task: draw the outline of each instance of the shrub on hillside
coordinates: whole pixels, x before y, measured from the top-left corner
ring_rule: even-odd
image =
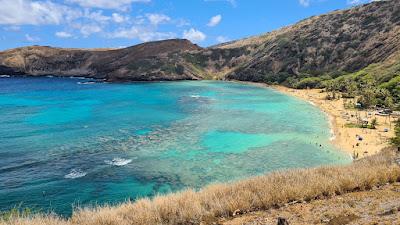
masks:
[[[391,139],[391,143],[396,147],[397,147],[400,152],[400,119],[398,119],[395,126],[395,137],[394,137]]]
[[[322,79],[318,77],[309,77],[301,80],[297,83],[295,87],[299,89],[312,88],[320,88],[322,85]]]

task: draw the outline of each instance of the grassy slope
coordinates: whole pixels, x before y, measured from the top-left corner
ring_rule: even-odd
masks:
[[[218,224],[229,225],[235,225],[250,224],[255,225],[276,224],[279,218],[285,218],[291,224],[326,224],[330,225],[357,224],[400,224],[400,183],[395,183],[373,188],[372,190],[348,193],[340,196],[335,196],[331,198],[319,200],[315,200],[310,202],[298,202],[293,204],[289,204],[280,208],[254,212],[238,216],[232,219],[221,219]]]
[[[211,185],[199,191],[188,190],[179,193],[156,197],[152,199],[143,199],[136,202],[122,204],[116,207],[100,207],[96,209],[83,209],[75,212],[70,220],[65,220],[52,216],[35,215],[27,217],[12,217],[6,221],[0,222],[0,225],[45,225],[112,225],[145,224],[190,224],[211,223],[222,217],[230,217],[235,212],[246,212],[283,206],[287,203],[295,201],[309,201],[354,191],[365,190],[388,183],[400,181],[400,167],[396,161],[398,157],[393,151],[386,151],[378,155],[355,162],[351,165],[336,167],[329,166],[312,169],[306,169],[278,172],[233,183]]]

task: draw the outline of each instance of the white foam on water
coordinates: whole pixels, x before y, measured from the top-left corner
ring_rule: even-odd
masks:
[[[119,158],[115,158],[111,160],[105,160],[104,162],[109,165],[116,166],[123,166],[128,164],[132,162],[132,160],[130,159]]]
[[[92,81],[89,81],[85,82],[77,82],[77,84],[82,85],[88,85],[97,83]]]
[[[8,75],[0,75],[0,78],[10,78],[12,76]]]
[[[64,178],[69,179],[74,179],[83,177],[87,175],[87,173],[82,171],[83,170],[77,169],[72,169],[69,174],[65,175]]]
[[[331,137],[329,139],[330,141],[334,141],[336,138],[336,134],[335,136],[334,132],[332,128],[330,132],[331,133]]]
[[[190,95],[191,98],[200,98],[202,96],[198,95]]]
[[[335,132],[334,129],[333,120],[334,120],[332,116],[325,112],[326,115],[328,116],[329,120],[330,133],[330,137],[329,139],[330,141],[334,141],[336,138]]]

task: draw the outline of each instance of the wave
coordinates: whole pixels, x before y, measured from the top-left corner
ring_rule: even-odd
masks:
[[[191,98],[200,98],[202,96],[198,95],[190,95]]]
[[[83,170],[77,169],[72,169],[69,174],[65,175],[64,178],[69,179],[74,179],[83,177],[87,175],[87,173],[82,171]]]
[[[330,130],[330,136],[329,140],[332,141],[334,141],[336,138],[336,136],[333,128],[332,128]],[[331,126],[332,127],[332,124]]]
[[[84,85],[96,84],[95,83],[97,82],[92,81],[89,81],[85,82],[77,82],[77,84]]]
[[[0,78],[10,78],[12,76],[8,75],[0,75]]]
[[[308,103],[314,106],[317,106],[314,102],[310,101],[308,101]]]
[[[329,120],[328,119],[330,130],[330,136],[329,140],[332,141],[334,141],[336,138],[336,136],[334,128],[334,118],[329,114],[324,111],[325,115],[327,116]]]
[[[130,159],[119,158],[115,158],[111,160],[105,160],[104,162],[109,165],[116,166],[123,166],[128,164],[132,162],[132,160]]]

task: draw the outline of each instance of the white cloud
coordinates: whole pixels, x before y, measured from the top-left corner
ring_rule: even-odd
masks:
[[[230,41],[230,39],[224,36],[218,36],[216,39],[217,42],[220,43],[224,43]]]
[[[146,14],[146,16],[149,21],[152,25],[157,25],[163,23],[169,22],[172,19],[166,15],[162,14]]]
[[[90,8],[95,8],[112,9],[125,10],[130,7],[131,4],[135,2],[141,2],[146,3],[152,1],[150,0],[67,0],[68,1],[66,2],[75,3],[83,7]]]
[[[384,0],[347,0],[347,4],[351,5],[355,5],[362,4],[370,2],[382,1],[386,1]]]
[[[347,0],[347,4],[351,5],[355,5],[367,3],[371,2],[380,1],[389,1],[387,0]],[[298,0],[300,5],[305,6],[303,7],[307,7],[309,6],[313,3],[319,3],[327,0]]]
[[[24,29],[23,25],[33,25],[37,26],[56,25],[57,30],[53,32],[54,37],[62,38],[87,37],[96,34],[100,37],[115,38],[134,38],[143,41],[148,41],[164,39],[175,38],[180,35],[173,32],[163,31],[159,31],[157,27],[167,23],[173,25],[181,31],[184,30],[183,37],[198,43],[206,39],[206,35],[200,31],[190,27],[190,23],[183,19],[175,19],[161,13],[155,13],[143,14],[135,17],[131,17],[125,12],[115,10],[121,10],[125,7],[130,8],[131,4],[135,2],[150,2],[153,0],[0,0],[0,23],[2,31],[19,31]],[[210,19],[209,26],[217,26],[222,20],[222,15],[217,15]],[[40,41],[40,38],[25,34],[26,41],[35,42]],[[117,23],[120,28],[114,28]],[[186,26],[186,30],[180,27]],[[112,11],[107,9],[115,9]]]
[[[137,26],[133,26],[127,29],[121,28],[114,32],[108,35],[108,38],[119,38],[134,39],[138,39],[145,42],[150,41],[160,40],[167,39],[175,38],[177,34],[170,32],[159,32],[150,28],[143,27]]]
[[[207,25],[207,26],[212,27],[216,26],[221,22],[222,18],[222,16],[221,15],[217,15],[212,17]]]
[[[138,36],[140,40],[145,42],[150,41],[162,40],[175,38],[176,36],[176,34],[172,32],[153,32],[149,31],[151,32],[144,32]]]
[[[347,0],[347,3],[352,5],[355,4],[359,4],[363,2],[362,0]]]
[[[189,29],[191,30],[185,30],[183,33],[183,38],[187,39],[193,42],[200,42],[205,40],[206,39],[206,35],[200,31],[193,28]]]
[[[86,24],[88,25],[84,25],[80,27],[80,31],[83,36],[86,37],[90,36],[91,34],[98,33],[102,31],[102,28],[99,26],[95,24]]]
[[[29,34],[25,34],[25,39],[29,42],[39,42],[40,40],[40,38],[38,37],[30,36]]]
[[[21,27],[19,26],[11,25],[13,26],[4,27],[3,29],[7,31],[10,31],[17,32],[21,30]]]
[[[79,12],[68,7],[48,1],[44,2],[45,1],[18,0],[0,0],[0,24],[15,25],[30,25],[53,24],[60,24],[64,20],[68,20],[78,17]]]
[[[113,18],[108,16],[103,15],[103,11],[100,10],[98,11],[93,12],[87,9],[85,9],[82,17],[92,21],[94,21],[98,23],[103,23],[103,24],[108,22]]]
[[[186,20],[181,18],[182,19],[179,19],[175,20],[175,23],[177,27],[179,27],[190,26],[190,22]]]
[[[128,19],[123,16],[117,13],[113,13],[112,16],[113,21],[117,23],[121,23],[127,20]]]
[[[300,5],[305,6],[303,7],[308,7],[310,4],[310,0],[299,0]]]
[[[68,38],[72,37],[72,34],[71,34],[67,32],[62,31],[60,32],[56,32],[55,35],[56,36],[60,38]]]

